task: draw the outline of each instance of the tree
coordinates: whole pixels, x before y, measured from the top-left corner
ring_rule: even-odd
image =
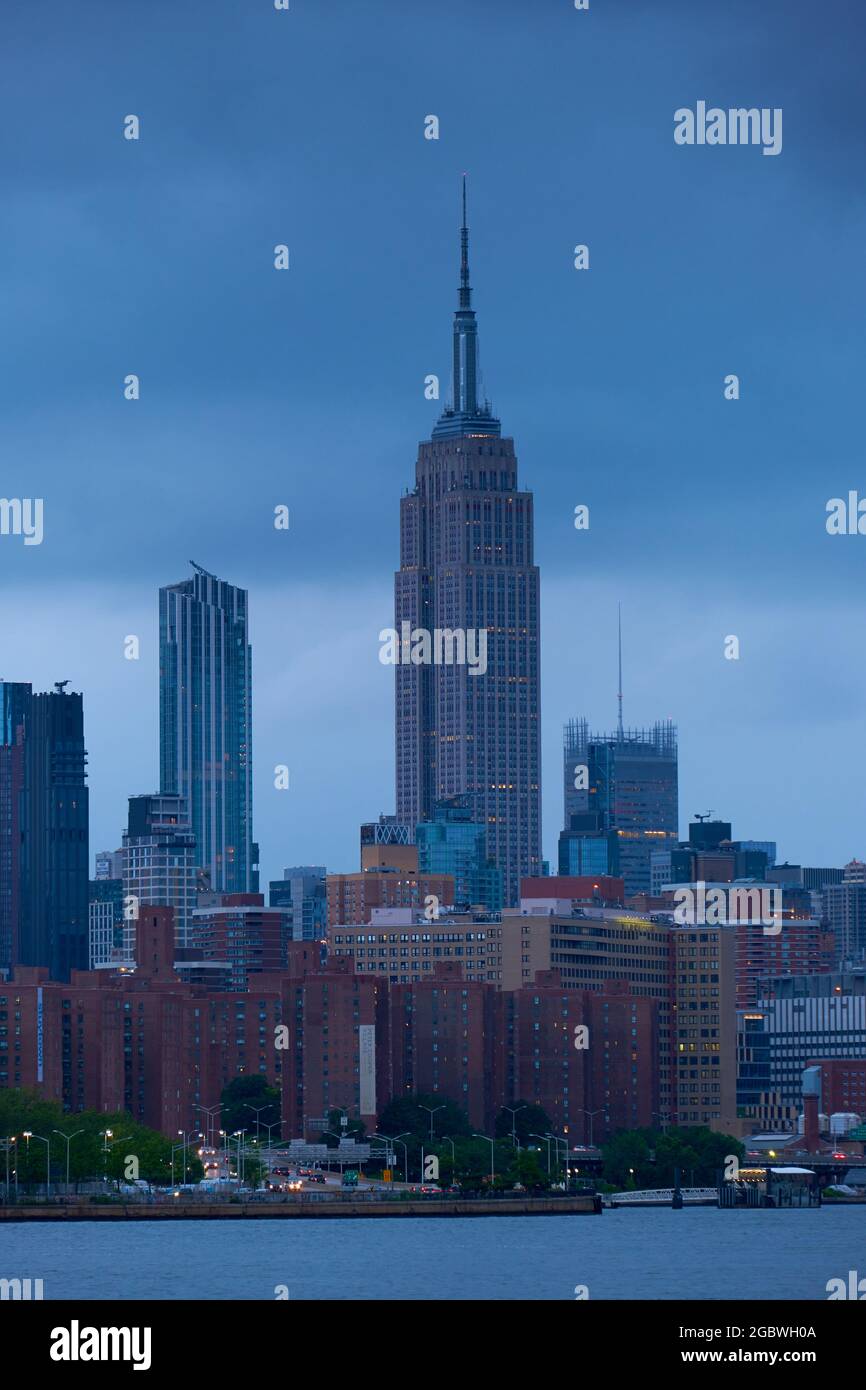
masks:
[[[620,1188],[649,1188],[658,1186],[657,1175],[651,1158],[653,1130],[624,1130],[610,1137],[602,1146],[604,1178]]]
[[[443,1145],[441,1137],[446,1135],[451,1139],[470,1140],[472,1145],[477,1145],[479,1154],[490,1147],[471,1140],[473,1128],[466,1113],[452,1100],[439,1094],[420,1093],[407,1097],[396,1097],[389,1101],[380,1114],[377,1133],[387,1136],[402,1135],[401,1143],[406,1142],[410,1174],[414,1171],[422,1178],[421,1154],[435,1153],[440,1158],[440,1175],[446,1172],[450,1175],[452,1170],[450,1144]],[[460,1143],[457,1152],[470,1152]],[[433,1110],[433,1137],[431,1138],[431,1110]],[[459,1157],[456,1172],[460,1169]]]
[[[42,1139],[50,1139],[51,1179],[53,1189],[65,1187],[67,1168],[71,1187],[85,1180],[98,1181],[105,1179],[118,1183],[136,1178],[167,1185],[171,1179],[171,1139],[133,1121],[128,1113],[84,1111],[65,1114],[59,1104],[45,1101],[33,1092],[4,1090],[0,1092],[0,1141],[15,1134],[18,1143],[10,1149],[11,1165],[16,1168],[19,1186],[43,1185],[46,1181],[48,1150]],[[187,1178],[196,1182],[203,1174],[203,1167],[191,1146],[187,1153]],[[0,1179],[5,1185],[5,1154],[0,1159]],[[24,1135],[27,1130],[34,1136],[29,1145]],[[175,1175],[180,1171],[176,1158]]]
[[[724,1169],[726,1157],[732,1154],[741,1160],[746,1156],[743,1144],[731,1136],[712,1131],[704,1126],[672,1129],[658,1137],[655,1147],[656,1157],[656,1181],[659,1186],[673,1185],[675,1168],[679,1168],[681,1181],[691,1183],[692,1175],[696,1186],[716,1186],[719,1170]]]
[[[261,1132],[263,1126],[278,1126],[281,1118],[281,1094],[279,1088],[269,1085],[265,1077],[259,1075],[237,1076],[224,1088],[221,1097],[221,1109],[222,1126],[230,1135],[239,1130],[246,1130],[249,1135]]]
[[[517,1099],[512,1107],[501,1109],[496,1118],[494,1132],[497,1138],[511,1137],[513,1131],[522,1147],[531,1144],[534,1135],[548,1135],[551,1130],[551,1122],[545,1111],[539,1106]]]
[[[681,1184],[690,1185],[693,1177],[695,1186],[715,1186],[728,1154],[744,1158],[744,1145],[731,1136],[715,1132],[704,1126],[669,1128],[665,1133],[650,1129],[620,1131],[602,1144],[604,1178],[616,1187],[631,1188],[665,1188],[674,1186],[675,1172],[678,1168]]]
[[[430,1140],[431,1126],[431,1108],[437,1111],[432,1117],[434,1140],[436,1135],[447,1135],[453,1138],[472,1135],[472,1127],[466,1114],[454,1101],[439,1094],[419,1093],[413,1096],[392,1098],[380,1114],[378,1129],[381,1134],[395,1134],[405,1131],[420,1143]]]

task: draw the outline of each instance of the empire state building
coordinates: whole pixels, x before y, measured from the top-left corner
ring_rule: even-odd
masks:
[[[469,280],[469,239],[464,178],[459,298],[453,325],[452,398],[427,440],[419,444],[414,490],[401,499],[400,569],[395,576],[395,628],[403,637],[403,650],[396,668],[396,802],[398,819],[414,822],[430,818],[437,800],[460,795],[467,797],[475,821],[486,826],[488,853],[502,871],[505,905],[518,903],[521,877],[541,872],[539,605],[539,572],[533,561],[533,494],[519,489],[513,439],[502,437],[500,424],[482,394],[476,317]],[[486,652],[486,661],[459,660],[466,652]]]

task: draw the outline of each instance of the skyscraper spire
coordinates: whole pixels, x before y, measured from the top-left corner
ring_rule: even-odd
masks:
[[[464,172],[462,183],[462,222],[460,230],[460,280],[457,310],[454,315],[452,357],[452,398],[433,430],[433,439],[459,436],[465,434],[499,436],[501,432],[500,422],[493,417],[488,403],[479,401],[480,369],[476,316],[472,308],[469,266],[469,231],[467,215],[467,177]]]
[[[621,603],[618,603],[618,735],[621,740],[623,737],[622,694],[622,642],[621,619]]]
[[[461,230],[461,276],[459,305],[461,310],[471,308],[471,289],[469,279],[469,230],[467,222],[467,196],[466,173],[463,176],[462,193],[463,219]]]

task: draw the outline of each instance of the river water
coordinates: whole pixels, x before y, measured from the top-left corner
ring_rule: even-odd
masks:
[[[827,1299],[826,1282],[855,1270],[866,1277],[866,1206],[826,1207],[815,1210],[607,1210],[600,1216],[185,1221],[3,1224],[0,1228],[0,1277],[43,1278],[45,1299],[202,1299],[213,1300],[274,1299],[282,1285],[291,1300],[439,1300],[574,1299],[577,1284],[587,1287],[589,1299]]]

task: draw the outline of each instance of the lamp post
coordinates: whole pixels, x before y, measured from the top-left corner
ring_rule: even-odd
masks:
[[[456,1170],[456,1151],[454,1139],[448,1136],[442,1136],[443,1141],[450,1143],[452,1150],[452,1182],[454,1182]]]
[[[330,1135],[338,1139],[338,1143],[342,1143],[344,1138],[344,1134],[339,1134],[334,1131],[326,1130],[323,1132]],[[342,1156],[338,1156],[338,1160],[340,1167],[341,1179],[342,1177],[344,1160]]]
[[[29,1143],[31,1138],[35,1138],[41,1142],[45,1142],[47,1151],[46,1164],[46,1194],[50,1199],[50,1139],[36,1134],[31,1131],[23,1131],[23,1136],[27,1141],[27,1148],[29,1156]]]
[[[70,1154],[71,1140],[86,1131],[77,1131],[70,1135],[67,1135],[63,1132],[56,1129],[53,1132],[60,1135],[66,1140],[66,1181],[65,1185],[67,1198],[69,1194],[70,1174]]]
[[[240,1129],[232,1135],[237,1139],[238,1158],[237,1163],[238,1181],[239,1187],[243,1185],[244,1175],[244,1163],[245,1151],[242,1147],[243,1139],[246,1133],[246,1129]]]
[[[530,1137],[538,1138],[546,1142],[547,1148],[547,1165],[548,1175],[549,1177],[551,1172],[550,1151],[550,1144],[552,1136],[549,1135],[543,1136],[539,1134],[532,1134]]]
[[[215,1112],[221,1113],[222,1107],[222,1101],[219,1105],[207,1107],[199,1104],[193,1106],[194,1109],[202,1111],[206,1116],[206,1141],[209,1147],[213,1147],[212,1138],[213,1140],[214,1123],[212,1117]]]
[[[375,1133],[372,1137],[386,1140],[387,1143],[392,1144],[401,1143],[404,1150],[404,1182],[408,1186],[408,1149],[406,1143],[402,1140],[411,1132],[405,1131],[398,1135],[393,1137]]]
[[[484,1140],[490,1144],[491,1148],[491,1168],[490,1172],[491,1188],[495,1179],[494,1158],[494,1146],[495,1140],[487,1136],[479,1134],[473,1134],[474,1137]]]
[[[582,1113],[588,1116],[590,1121],[590,1126],[589,1141],[590,1147],[594,1147],[593,1138],[593,1122],[594,1116],[604,1113],[605,1108],[601,1106],[601,1108],[591,1111],[584,1109],[583,1108]]]
[[[255,1107],[246,1102],[245,1107],[253,1111],[256,1116],[256,1136],[257,1142],[259,1137],[259,1130],[260,1126],[259,1115],[272,1106],[270,1104],[259,1107]]]
[[[283,1124],[283,1120],[269,1124],[262,1122],[262,1127],[268,1131],[268,1139],[267,1141],[269,1149],[271,1147],[273,1142],[271,1136],[271,1132],[273,1128],[277,1128],[281,1130]]]
[[[109,1147],[108,1140],[113,1137],[113,1130],[107,1129],[104,1131],[99,1132],[103,1140],[102,1153],[103,1151],[103,1181],[107,1180],[107,1158]]]
[[[180,1129],[178,1132],[182,1139],[183,1155],[183,1182],[186,1183],[187,1161],[187,1148],[190,1138],[198,1137],[202,1137],[200,1132],[194,1131],[186,1132]]]
[[[17,1198],[18,1181],[17,1166],[17,1136],[13,1135],[8,1137],[3,1141],[5,1150],[6,1164],[5,1193],[5,1200],[8,1204],[9,1198],[9,1187],[10,1183],[9,1162],[10,1146],[14,1143],[16,1147],[16,1162],[15,1169],[13,1170],[16,1182],[16,1200]]]
[[[507,1112],[512,1114],[512,1131],[511,1133],[512,1141],[519,1152],[520,1146],[516,1136],[516,1114],[527,1107],[525,1104],[514,1108],[506,1106],[502,1108]]]
[[[422,1108],[430,1114],[430,1139],[433,1140],[434,1136],[434,1115],[440,1110],[446,1108],[445,1104],[435,1107],[429,1107],[425,1105],[419,1104],[419,1108]]]
[[[556,1153],[556,1160],[558,1164],[558,1146],[560,1142],[564,1144],[564,1170],[566,1191],[568,1190],[569,1182],[568,1153],[568,1139],[554,1135],[549,1136],[557,1144]]]

